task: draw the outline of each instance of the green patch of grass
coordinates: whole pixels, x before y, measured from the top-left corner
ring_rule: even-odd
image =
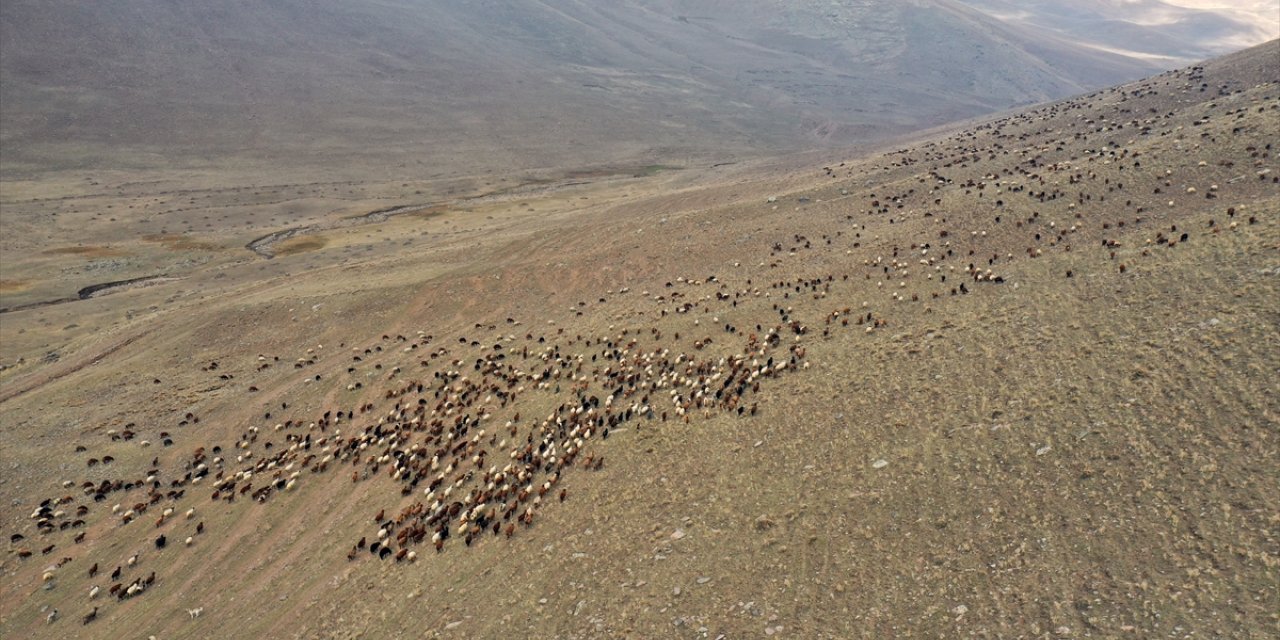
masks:
[[[654,164],[642,166],[634,173],[634,177],[649,177],[664,171],[673,171],[682,170],[684,167],[672,165]]]
[[[279,256],[290,255],[314,251],[324,248],[328,244],[328,240],[322,236],[305,236],[287,240],[281,243],[275,250],[275,254]]]

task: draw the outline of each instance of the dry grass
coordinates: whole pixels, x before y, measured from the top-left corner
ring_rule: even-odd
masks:
[[[163,244],[168,250],[181,252],[194,251],[204,251],[209,252],[223,250],[222,246],[216,243],[205,241],[197,240],[188,236],[168,234],[150,234],[142,237],[144,242]]]

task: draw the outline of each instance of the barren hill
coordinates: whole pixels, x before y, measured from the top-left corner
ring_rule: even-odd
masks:
[[[1079,43],[1118,53],[1157,60],[1191,62],[1232,52],[1257,43],[1280,36],[1280,9],[1273,0],[1239,0],[1232,2],[1219,2],[1212,0],[1076,0],[1069,2],[1054,0],[960,0],[965,4],[1012,24],[1046,30]]]
[[[452,175],[637,162],[679,164],[689,158],[726,158],[872,140],[1014,106],[1056,98],[1152,73],[1157,65],[1069,43],[1042,30],[1006,24],[948,0],[789,3],[649,0],[629,2],[302,2],[295,0],[237,6],[145,0],[112,3],[8,1],[0,9],[0,81],[5,87],[0,130],[5,175],[19,176],[59,169],[87,170],[192,168],[208,171],[248,167],[331,169],[365,177],[447,172]]]
[[[798,156],[710,169],[597,175],[455,194],[452,200],[418,204],[398,181],[187,187],[114,179],[61,196],[25,182],[5,194],[6,236],[42,237],[43,247],[7,264],[0,299],[1,528],[10,538],[0,564],[0,636],[25,638],[400,637],[1270,637],[1280,620],[1276,369],[1280,368],[1280,186],[1272,140],[1280,139],[1279,41],[1240,54],[1015,113],[869,155]],[[271,259],[244,247],[267,219],[310,221],[268,241]]]

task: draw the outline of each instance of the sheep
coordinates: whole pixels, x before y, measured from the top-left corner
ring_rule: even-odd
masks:
[[[46,624],[51,624],[57,619],[58,615],[58,611],[55,607],[46,617]]]
[[[393,520],[384,520],[384,513],[375,518],[379,543],[369,549],[377,555],[386,557],[398,546],[397,560],[414,558],[404,545],[422,541],[430,527],[436,531],[433,541],[438,545],[454,530],[470,539],[493,526],[495,535],[501,535],[501,522],[497,508],[486,514],[485,505],[510,499],[520,492],[519,502],[532,502],[529,509],[510,505],[505,521],[518,514],[520,523],[531,525],[535,511],[547,495],[559,495],[560,502],[567,499],[566,488],[552,493],[558,471],[574,464],[575,458],[586,456],[585,468],[599,469],[602,462],[582,452],[593,431],[598,430],[607,438],[612,427],[614,433],[620,433],[622,422],[643,414],[654,420],[649,395],[620,403],[621,398],[629,398],[637,386],[634,381],[628,381],[633,388],[603,393],[608,399],[601,401],[592,396],[590,404],[569,403],[552,412],[541,428],[546,435],[548,429],[562,431],[536,441],[531,438],[529,448],[511,450],[512,462],[499,472],[497,465],[484,473],[485,452],[480,435],[466,432],[494,414],[490,403],[499,401],[505,408],[512,397],[526,389],[519,378],[507,378],[509,392],[500,392],[500,384],[490,384],[488,375],[473,384],[457,371],[437,372],[436,378],[444,381],[435,397],[441,398],[440,390],[446,394],[434,410],[423,400],[419,400],[420,413],[411,417],[407,409],[399,404],[359,437],[339,440],[336,433],[319,439],[316,444],[318,454],[300,462],[305,471],[312,459],[327,455],[326,461],[351,462],[359,469],[362,455],[369,455],[363,474],[366,479],[377,473],[379,464],[390,464],[393,479],[409,485],[426,478],[425,469],[429,466],[432,471],[448,467],[424,492],[432,506],[429,521],[420,507],[417,514],[411,512]],[[629,344],[623,343],[627,330],[622,330],[616,350],[611,338],[601,337],[600,342],[608,341],[612,355],[606,353],[607,358],[622,362],[629,357],[646,369],[638,389],[679,388],[679,394],[675,394],[676,414],[687,422],[692,415],[711,415],[710,404],[719,401],[720,406],[738,410],[741,415],[749,402],[741,397],[756,379],[804,367],[795,356],[804,357],[794,350],[790,362],[775,362],[771,357],[767,366],[758,362],[748,371],[739,372],[740,361],[727,366],[723,357],[718,364],[699,362],[682,353],[673,362],[667,358],[668,351],[655,350],[652,354],[642,354],[650,360],[643,363],[633,341]],[[237,483],[246,481],[252,476],[278,467],[290,472],[299,461],[293,453],[310,450],[313,443],[310,435],[304,439],[293,437],[287,439],[292,445],[284,455],[253,465],[246,454],[240,458],[253,466],[236,473],[236,480],[224,480],[220,469],[215,476],[204,467],[202,448],[192,462],[202,467],[186,479],[192,484],[205,474],[216,484],[215,489],[233,498],[237,488],[241,494],[253,489],[236,487]],[[571,380],[576,394],[586,391],[590,383],[599,380],[598,373],[585,371],[583,364],[588,356],[595,363],[595,354],[561,354],[559,346],[549,347],[542,358],[551,367],[541,380],[528,379],[540,388],[552,389],[552,381]],[[426,429],[433,416],[441,416],[431,426],[440,443],[448,443],[451,448],[432,452],[407,443],[408,431],[396,431],[407,427],[415,430]],[[781,326],[769,330],[765,344],[749,344],[749,352],[764,357],[766,348],[779,345]],[[275,489],[291,488],[300,470],[279,484],[282,474],[277,472]],[[312,423],[311,429],[323,430],[333,424],[331,412],[327,412],[320,423]],[[465,485],[475,475],[484,474],[484,480],[474,489]],[[707,384],[726,375],[722,392]],[[518,414],[508,423],[514,439],[520,419]],[[451,491],[458,500],[452,504],[442,504],[435,496],[442,496],[447,501]],[[388,399],[409,392],[405,390],[388,390]],[[704,350],[715,343],[709,338],[698,340]],[[457,417],[452,428],[445,424],[444,415]],[[338,421],[355,416],[345,411],[338,411]],[[680,284],[699,285],[703,282],[679,278]],[[161,518],[162,523],[175,512],[168,508]],[[510,449],[505,438],[498,450],[505,452]],[[397,532],[395,546],[388,544],[392,532]],[[371,404],[362,406],[357,410],[362,413],[374,408]],[[416,514],[421,524],[405,523]],[[325,470],[322,465],[310,467],[316,474]],[[464,366],[464,359],[452,360],[454,366]],[[164,536],[156,539],[157,548],[162,548]],[[292,424],[277,425],[276,431],[289,428]],[[799,334],[803,331],[783,315]],[[631,407],[614,414],[616,406]],[[483,363],[477,360],[475,369],[481,372]],[[184,543],[191,546],[194,537],[186,537]],[[193,520],[195,508],[184,515]],[[508,526],[508,536],[514,535],[514,526]],[[468,459],[478,468],[469,471]],[[423,385],[416,384],[418,394],[423,393]],[[584,340],[581,335],[569,344]],[[695,374],[692,367],[704,367]],[[497,441],[491,438],[488,443],[491,447]],[[142,507],[135,507],[136,514],[142,512]],[[594,339],[588,338],[585,342],[589,346]],[[197,526],[197,536],[202,528],[202,523]],[[474,414],[468,413],[469,408],[477,409]],[[444,353],[433,353],[433,359]],[[531,333],[526,339],[535,340]],[[500,350],[501,343],[492,350]],[[529,358],[527,347],[524,357]],[[454,472],[463,473],[455,478]]]
[[[100,587],[97,585],[93,585],[89,591],[89,598],[92,599],[96,598],[100,592]]]
[[[197,618],[201,615],[203,611],[203,607],[199,607],[192,609],[188,609],[187,612],[191,619],[193,620]]]
[[[82,622],[83,625],[87,625],[96,620],[98,612],[98,607],[95,606],[92,611],[85,615]]]

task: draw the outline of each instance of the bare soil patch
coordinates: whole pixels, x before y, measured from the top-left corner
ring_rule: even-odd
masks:
[[[31,282],[26,280],[6,279],[0,279],[0,293],[14,293],[23,291],[31,287]]]
[[[80,256],[88,258],[113,257],[128,255],[128,253],[122,250],[104,246],[67,246],[48,249],[42,252],[45,254],[52,255],[71,255]]]
[[[280,256],[292,255],[320,250],[328,244],[328,240],[324,236],[316,235],[311,235],[307,236],[291,238],[280,242],[275,249],[275,255]]]

